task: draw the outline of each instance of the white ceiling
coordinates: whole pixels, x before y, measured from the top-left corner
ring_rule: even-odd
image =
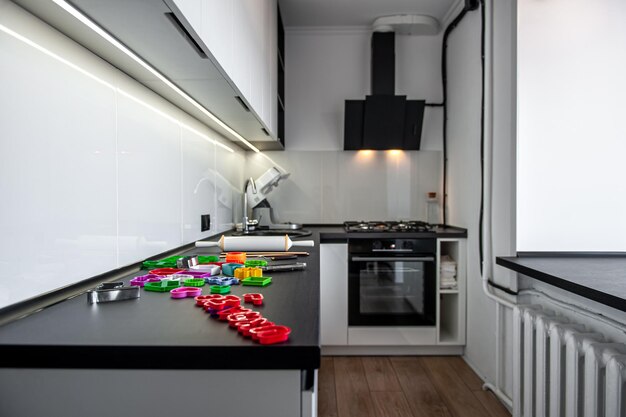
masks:
[[[400,14],[423,14],[437,18],[441,23],[451,8],[455,7],[461,0],[279,0],[284,25],[290,27],[323,26],[370,26],[376,17]]]

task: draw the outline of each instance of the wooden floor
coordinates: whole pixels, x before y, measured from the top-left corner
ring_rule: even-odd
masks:
[[[482,390],[482,381],[460,357],[385,357],[381,356],[363,357],[323,357],[319,373],[319,390],[318,413],[320,417],[510,417],[509,413],[491,392]]]

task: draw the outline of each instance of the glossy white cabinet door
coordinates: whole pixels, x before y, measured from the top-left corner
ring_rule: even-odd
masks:
[[[202,40],[209,49],[211,53],[220,65],[229,76],[233,73],[234,58],[233,58],[235,50],[233,44],[234,40],[233,35],[234,25],[233,27],[234,9],[236,1],[212,0],[204,0],[202,14],[203,22],[203,28],[200,35]]]
[[[348,344],[348,259],[347,244],[320,244],[320,316],[321,342],[322,346],[343,346]]]
[[[174,3],[185,17],[192,27],[197,34],[201,34],[203,31],[204,22],[203,19],[203,0],[172,0]]]

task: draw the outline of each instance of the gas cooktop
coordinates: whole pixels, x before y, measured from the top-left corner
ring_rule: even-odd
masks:
[[[344,226],[346,232],[361,232],[365,233],[380,232],[409,233],[432,232],[435,226],[422,221],[345,221]]]

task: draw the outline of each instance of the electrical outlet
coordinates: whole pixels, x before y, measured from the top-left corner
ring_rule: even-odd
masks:
[[[203,214],[205,215],[201,215],[201,232],[203,232],[211,229],[211,223],[210,214]]]

